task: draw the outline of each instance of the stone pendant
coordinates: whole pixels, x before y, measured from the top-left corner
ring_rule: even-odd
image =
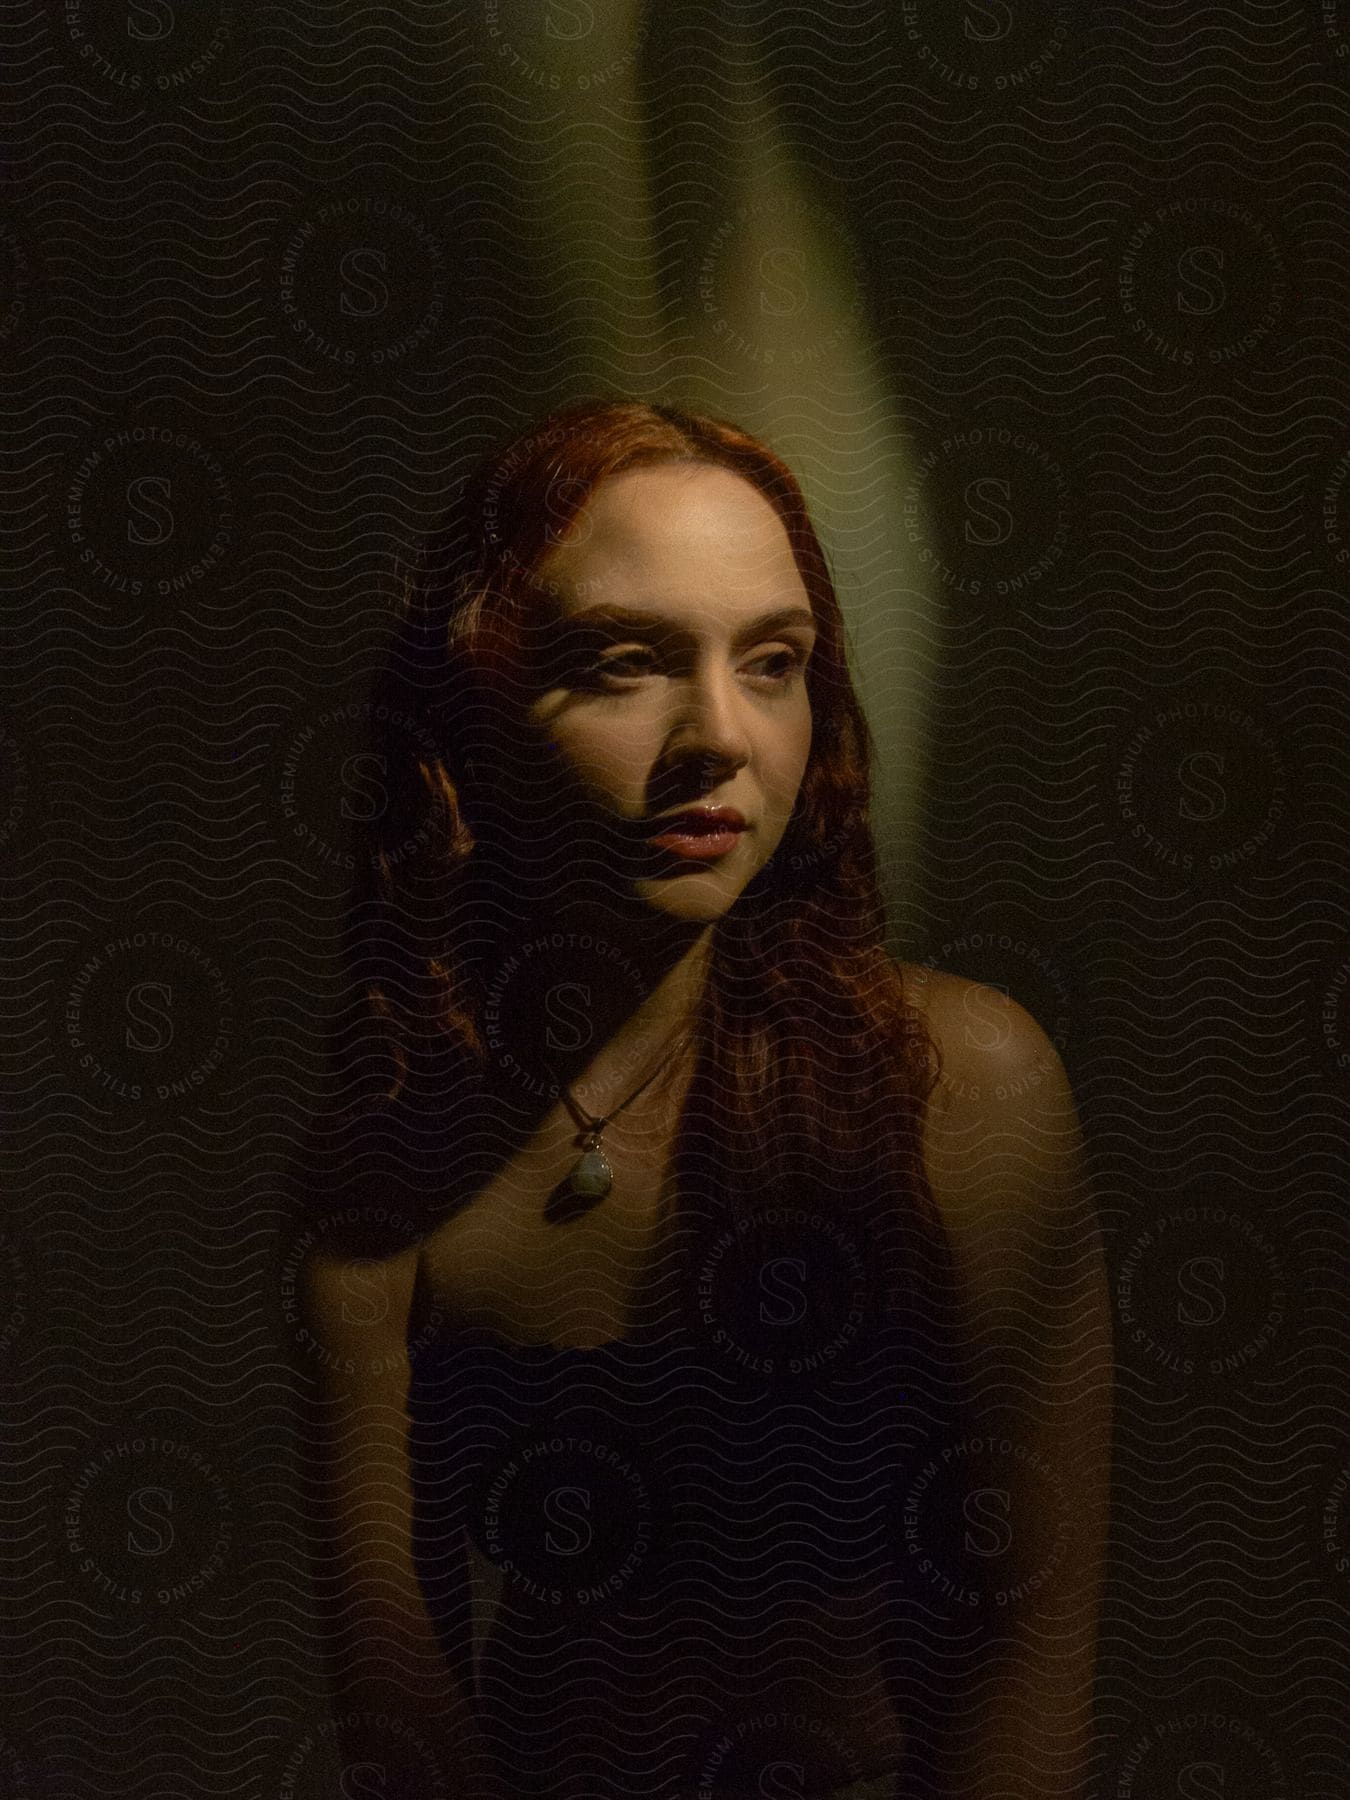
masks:
[[[568,1186],[571,1192],[582,1197],[597,1198],[604,1197],[611,1188],[613,1176],[612,1168],[599,1146],[599,1139],[592,1135],[587,1141],[585,1152],[572,1169],[568,1178]]]

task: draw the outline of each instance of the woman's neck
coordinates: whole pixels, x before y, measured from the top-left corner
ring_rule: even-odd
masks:
[[[610,912],[554,910],[537,913],[514,937],[519,966],[502,1022],[520,1066],[549,1073],[569,1088],[577,1104],[591,1114],[607,1116],[670,1057],[666,1074],[684,1060],[671,1054],[693,1025],[707,972],[713,926],[693,921],[645,919],[640,930],[625,931]],[[664,1084],[660,1075],[651,1086],[658,1093]]]

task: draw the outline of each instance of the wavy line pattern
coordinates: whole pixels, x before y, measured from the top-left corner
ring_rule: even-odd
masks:
[[[487,448],[578,393],[660,395],[746,423],[799,471],[833,566],[877,749],[877,826],[896,957],[968,979],[970,1042],[998,1045],[1011,997],[1037,1020],[1077,1091],[1105,1248],[1117,1367],[1109,1574],[1100,1626],[1092,1794],[1331,1799],[1342,1794],[1350,1474],[1343,1293],[1350,962],[1344,907],[1350,422],[1345,370],[1347,0],[1070,6],[1066,0],[481,0],[249,7],[240,0],[18,0],[0,21],[12,175],[0,211],[0,370],[10,423],[7,703],[0,729],[0,834],[10,966],[1,1344],[13,1428],[5,1507],[13,1675],[0,1716],[0,1792],[75,1800],[465,1793],[438,1760],[422,1654],[389,1572],[415,1548],[444,1658],[519,1755],[510,1793],[659,1797],[907,1793],[867,1649],[885,1628],[903,1645],[904,1729],[936,1747],[923,1792],[954,1792],[939,1727],[959,1752],[998,1683],[980,1631],[1001,1567],[965,1507],[1006,1480],[962,1426],[963,1380],[1031,1438],[1039,1342],[1085,1317],[1050,1274],[1096,1254],[1087,1229],[1040,1230],[991,1285],[1000,1332],[926,1368],[910,1334],[875,1331],[831,1383],[756,1387],[726,1354],[691,1353],[670,1298],[693,1265],[664,1244],[632,1347],[578,1345],[644,1249],[620,1229],[593,1237],[589,1288],[561,1258],[507,1264],[504,1293],[537,1298],[572,1342],[506,1351],[488,1334],[439,1334],[433,1293],[409,1317],[410,1384],[362,1364],[369,1409],[343,1402],[304,1305],[305,1271],[322,1241],[297,1224],[293,1193],[333,1096],[327,1030],[348,997],[338,952],[362,831],[389,801],[375,730],[410,764],[436,753],[422,719],[376,720],[370,693],[401,576],[459,479]],[[1054,1606],[1054,1572],[1082,1500],[1071,1461],[1037,1470],[1032,1644],[1048,1658],[1084,1631]],[[390,1675],[348,1756],[321,1660],[333,1603],[351,1630],[388,1629]],[[310,1544],[311,1457],[332,1421],[374,1565],[355,1583],[344,1546]],[[1043,1060],[1009,1077],[1010,1141],[967,1144],[971,1166],[1010,1181],[1034,1155]],[[367,1213],[403,1269],[419,1240],[401,1185],[424,1146],[405,1140]],[[990,1795],[1058,1795],[1068,1749],[1050,1735],[1027,1764],[989,1773]],[[551,1599],[579,1493],[601,1523],[564,1626]],[[383,1275],[348,1269],[352,1345],[384,1317]],[[622,1437],[618,1462],[539,1436],[540,1422]],[[896,1584],[886,1558],[904,1540],[922,1548],[933,1578]],[[418,1486],[415,1546],[392,1498],[410,1446]],[[789,1714],[750,1705],[772,1642]],[[774,1238],[762,1256],[829,1264],[829,1246]],[[1038,1706],[1033,1658],[1013,1669],[1013,1701]],[[913,1332],[934,1342],[951,1317],[919,1311]],[[1052,1391],[1096,1383],[1071,1357]]]

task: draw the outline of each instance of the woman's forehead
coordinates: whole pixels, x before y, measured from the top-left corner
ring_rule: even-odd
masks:
[[[759,605],[776,596],[781,602],[804,593],[784,524],[767,500],[753,485],[730,470],[702,465],[634,469],[604,479],[587,498],[563,537],[539,563],[536,578],[566,616],[601,603],[641,610],[693,612]]]

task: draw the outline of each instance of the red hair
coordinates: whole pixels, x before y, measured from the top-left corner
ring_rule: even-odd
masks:
[[[349,940],[354,996],[338,1039],[345,1098],[363,1081],[374,1082],[385,1105],[427,1098],[417,1117],[444,1120],[460,1098],[470,1114],[485,1055],[482,1033],[484,914],[476,905],[481,726],[520,669],[524,631],[541,599],[532,573],[604,478],[649,464],[701,463],[731,470],[753,484],[782,520],[818,626],[806,677],[813,719],[812,749],[781,846],[716,925],[698,1024],[699,1060],[676,1139],[690,1179],[714,1178],[739,1206],[775,1187],[819,1184],[836,1210],[872,1186],[890,1209],[932,1216],[920,1149],[923,1110],[936,1078],[935,1053],[884,943],[885,921],[870,820],[872,739],[849,673],[844,623],[830,572],[796,477],[770,448],[733,423],[663,405],[593,398],[564,407],[484,459],[467,480],[407,584],[374,713],[382,719],[390,804],[369,826]]]

